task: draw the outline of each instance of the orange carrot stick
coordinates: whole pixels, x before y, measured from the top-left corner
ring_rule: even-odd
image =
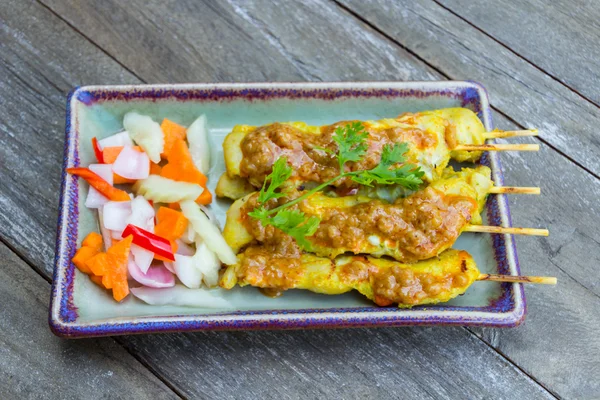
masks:
[[[127,279],[128,259],[133,236],[129,235],[124,239],[111,246],[106,253],[99,253],[87,261],[86,265],[91,271],[95,275],[102,278],[101,282],[104,287],[108,289],[112,289],[113,297],[116,301],[120,301],[129,294],[129,289]],[[99,281],[96,278],[95,282]]]
[[[198,184],[205,189],[196,201],[201,204],[209,204],[212,200],[212,196],[206,186],[208,178],[198,170],[193,162],[188,148],[184,140],[177,138],[173,144],[168,157],[168,164],[163,167],[161,172],[161,176],[174,180]]]
[[[168,158],[173,145],[177,139],[185,140],[187,133],[187,129],[184,127],[174,122],[167,119],[164,119],[161,124],[161,128],[163,132],[164,138],[164,149],[161,155],[162,158]]]
[[[89,185],[97,190],[111,201],[129,201],[131,200],[127,192],[116,188],[111,185],[99,176],[87,168],[68,168],[65,170],[69,173],[80,177],[87,181]]]

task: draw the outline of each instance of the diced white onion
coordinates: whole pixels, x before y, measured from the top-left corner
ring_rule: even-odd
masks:
[[[99,225],[102,236],[103,237],[104,251],[106,251],[111,247],[112,243],[111,231],[104,227],[103,208],[103,207],[98,208]]]
[[[125,146],[118,155],[113,165],[113,172],[122,177],[129,179],[145,179],[149,176],[150,166],[150,162],[147,154],[136,150],[133,147]]]
[[[202,115],[194,121],[187,130],[187,138],[189,146],[190,154],[195,165],[202,173],[206,175],[210,168],[210,150],[208,140],[208,135],[207,120],[205,115]]]
[[[125,222],[125,226],[131,224],[151,232],[154,232],[154,223],[155,211],[153,206],[142,196],[136,196],[130,203],[131,213]]]
[[[218,285],[219,272],[221,264],[216,254],[208,248],[205,242],[198,240],[196,243],[196,252],[193,257],[193,262],[195,267],[200,270],[203,276],[203,281],[208,287],[212,287]]]
[[[120,202],[110,201],[103,206],[103,224],[105,228],[113,231],[122,232],[125,228],[127,224],[127,220],[131,213],[131,201],[124,202]]]
[[[199,288],[202,280],[202,274],[199,269],[194,266],[193,260],[191,256],[184,256],[179,254],[175,254],[175,261],[173,262],[173,266],[176,274],[179,279],[186,287],[190,288],[195,289]]]
[[[98,141],[98,146],[101,150],[106,147],[129,146],[133,146],[133,143],[127,131],[123,131]]]

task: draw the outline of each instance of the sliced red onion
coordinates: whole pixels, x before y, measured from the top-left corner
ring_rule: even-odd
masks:
[[[109,201],[103,207],[103,224],[105,228],[113,231],[122,232],[126,227],[128,218],[132,212],[131,203],[130,201],[123,202],[119,202]]]
[[[146,179],[149,175],[150,161],[146,153],[135,150],[133,147],[125,146],[118,155],[113,165],[113,172],[127,179]]]
[[[128,265],[128,270],[132,278],[139,283],[145,286],[153,288],[165,288],[175,286],[175,279],[173,274],[166,269],[162,263],[153,264],[147,271],[147,273],[142,272],[139,266],[130,258]]]
[[[154,223],[155,211],[153,206],[142,196],[136,196],[131,202],[131,213],[125,222],[125,226],[129,224],[134,225],[154,233]]]
[[[190,246],[186,244],[186,243],[179,239],[176,240],[177,245],[177,249],[176,253],[179,254],[186,256],[192,256],[195,254],[195,250]]]
[[[183,306],[216,309],[233,309],[234,305],[224,298],[228,293],[228,291],[220,288],[212,289],[189,289],[181,285],[176,285],[169,288],[160,289],[144,287],[132,288],[130,289],[133,295],[148,304],[153,305],[164,305]]]
[[[98,208],[106,204],[109,200],[103,195],[94,188],[90,186],[86,199],[85,206],[89,208]],[[113,181],[112,164],[90,164],[88,168],[106,181],[112,185]]]
[[[137,245],[132,244],[130,249],[133,259],[135,263],[144,274],[146,274],[151,265],[154,258],[154,253]]]
[[[174,269],[177,276],[182,283],[189,288],[196,289],[200,287],[202,279],[202,275],[199,269],[197,269],[194,265],[192,256],[186,256],[178,254],[175,254],[175,260],[173,264]]]
[[[126,146],[133,146],[133,143],[127,131],[123,131],[118,133],[100,140],[98,141],[98,145],[101,151],[104,147]]]

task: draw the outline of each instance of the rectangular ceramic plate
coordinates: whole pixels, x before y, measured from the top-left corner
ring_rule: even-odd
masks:
[[[475,82],[439,82],[314,83],[207,84],[79,87],[70,93],[67,103],[66,135],[50,319],[52,331],[60,336],[77,337],[157,332],[232,329],[327,328],[370,326],[445,325],[516,326],[525,316],[525,298],[521,285],[475,282],[464,295],[444,304],[403,309],[392,307],[380,308],[355,293],[337,296],[329,296],[291,290],[278,299],[265,297],[253,288],[236,288],[225,293],[233,309],[222,310],[166,306],[149,306],[130,296],[120,304],[113,301],[109,293],[92,284],[70,261],[85,235],[98,228],[96,214],[84,206],[88,185],[65,173],[64,168],[95,163],[91,142],[92,137],[103,138],[121,130],[125,112],[136,110],[159,122],[166,117],[186,126],[203,113],[207,115],[210,134],[212,157],[209,184],[212,191],[224,167],[221,142],[235,124],[261,125],[275,121],[304,121],[313,125],[329,124],[339,120],[390,118],[405,112],[462,106],[476,112],[488,130],[492,129],[490,106],[485,89]],[[483,273],[520,274],[513,238],[508,235],[464,233],[453,247],[468,250],[473,256]],[[505,195],[491,195],[486,206],[485,224],[512,226]],[[504,184],[498,156],[489,152],[481,162],[491,167],[496,185]],[[223,223],[229,202],[218,200],[211,206]]]

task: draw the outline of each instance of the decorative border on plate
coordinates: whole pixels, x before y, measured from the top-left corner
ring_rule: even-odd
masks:
[[[461,105],[476,111],[488,130],[492,129],[491,113],[486,88],[475,82],[375,82],[353,83],[277,83],[93,86],[72,89],[68,96],[65,139],[54,274],[49,320],[52,331],[59,336],[81,337],[141,333],[204,330],[250,329],[282,329],[425,325],[461,325],[507,327],[517,326],[524,318],[527,309],[522,284],[502,284],[502,295],[485,307],[465,307],[441,305],[417,307],[410,309],[363,307],[357,308],[247,311],[199,315],[184,315],[164,317],[144,317],[120,318],[92,323],[77,323],[77,307],[73,303],[74,266],[70,261],[76,251],[78,220],[78,180],[65,174],[65,168],[79,164],[77,118],[73,102],[79,101],[87,105],[108,101],[117,101],[174,99],[180,101],[229,101],[238,100],[261,101],[277,98],[303,99],[310,98],[329,100],[352,97],[418,97],[441,96],[461,99]],[[511,235],[492,235],[495,257],[500,273],[520,273],[514,240]],[[512,226],[506,195],[490,196],[486,207],[489,222],[493,225]],[[504,184],[499,157],[492,152],[482,157],[482,163],[492,168],[494,182]]]

